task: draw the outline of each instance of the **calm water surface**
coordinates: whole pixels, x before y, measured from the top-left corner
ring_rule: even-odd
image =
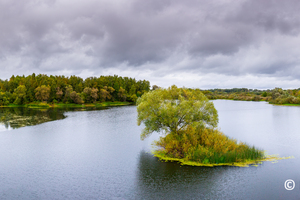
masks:
[[[52,121],[34,126],[29,126],[17,129],[9,130],[2,128],[0,132],[0,199],[300,199],[300,107],[273,106],[263,102],[251,102],[216,100],[214,104],[219,114],[219,127],[226,135],[265,150],[270,154],[278,154],[282,156],[294,156],[296,159],[282,160],[276,163],[265,162],[257,167],[252,166],[247,168],[231,167],[214,167],[216,168],[182,166],[176,163],[163,163],[149,153],[152,141],[158,139],[159,135],[155,134],[143,141],[140,140],[140,134],[143,127],[137,127],[136,122],[137,113],[135,106],[119,107],[103,110],[66,112],[67,119]],[[295,189],[291,191],[284,190],[284,181],[292,178],[296,183]]]

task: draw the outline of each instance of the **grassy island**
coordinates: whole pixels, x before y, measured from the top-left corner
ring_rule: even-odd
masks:
[[[189,126],[186,130],[182,131],[178,134],[171,133],[164,137],[161,137],[160,140],[155,142],[155,145],[161,148],[153,152],[156,157],[166,161],[178,161],[185,165],[204,166],[211,166],[228,165],[241,166],[258,163],[266,158],[263,151],[247,145],[243,143],[237,143],[237,141],[229,138],[220,131],[206,128],[202,129],[197,129],[191,126]]]
[[[165,161],[178,161],[185,165],[200,166],[218,166],[222,165],[239,166],[247,166],[250,164],[256,164],[262,161],[281,159],[276,156],[266,156],[263,150],[248,145],[229,138],[222,133],[217,129],[218,119],[218,115],[213,103],[209,101],[207,97],[198,89],[189,89],[179,88],[173,86],[166,89],[157,89],[147,93],[137,100],[138,125],[144,122],[145,126],[141,135],[142,140],[153,132],[163,132],[164,136],[154,143],[157,148],[153,152],[155,156]]]

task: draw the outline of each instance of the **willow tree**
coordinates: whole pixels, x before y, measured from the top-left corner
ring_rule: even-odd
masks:
[[[178,88],[174,85],[166,89],[157,89],[147,93],[137,100],[138,121],[138,125],[145,124],[145,127],[141,135],[141,139],[143,139],[155,131],[159,132],[163,131],[165,133],[179,134],[189,126],[200,128],[213,128],[217,126],[218,122],[218,115],[213,103],[209,101],[207,97],[199,90],[194,90]]]

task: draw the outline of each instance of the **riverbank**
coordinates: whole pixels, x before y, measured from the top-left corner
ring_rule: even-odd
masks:
[[[34,102],[26,104],[21,105],[11,104],[4,106],[0,106],[1,107],[18,107],[37,108],[78,108],[97,107],[106,107],[119,106],[132,105],[132,103],[126,102],[114,101],[116,102],[100,102],[83,104],[65,103],[55,103],[51,104],[43,102]]]
[[[300,106],[300,104],[285,104],[287,103],[283,104],[279,104],[273,103],[269,101],[261,99],[261,100],[256,101],[252,100],[240,99],[232,99],[221,98],[217,99],[208,99],[211,100],[224,100],[239,101],[246,101],[257,102],[261,102],[263,101],[268,103],[272,105],[279,106]]]

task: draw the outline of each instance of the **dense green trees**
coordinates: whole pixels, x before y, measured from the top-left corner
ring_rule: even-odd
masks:
[[[90,103],[98,101],[126,101],[135,102],[138,96],[140,96],[151,89],[149,81],[143,80],[136,81],[134,78],[122,77],[116,75],[112,76],[89,77],[84,80],[80,77],[74,76],[67,77],[63,76],[49,76],[42,74],[37,75],[33,73],[33,74],[26,77],[24,76],[13,76],[8,80],[0,80],[0,106],[7,105],[10,103],[21,104],[38,101],[46,101],[49,103],[53,102],[76,103],[80,104],[83,103]]]

